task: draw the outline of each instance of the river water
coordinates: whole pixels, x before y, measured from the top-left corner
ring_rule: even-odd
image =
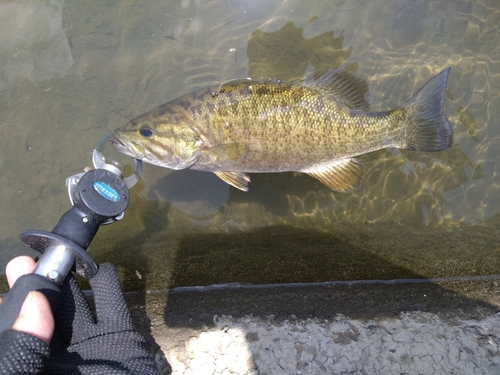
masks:
[[[248,194],[230,187],[208,172],[174,171],[146,165],[141,182],[131,190],[131,202],[123,221],[101,229],[89,251],[97,262],[110,261],[118,266],[127,290],[162,289],[174,286],[236,282],[261,283],[499,275],[500,255],[500,1],[310,1],[292,0],[212,1],[208,0],[95,2],[31,1],[0,1],[0,213],[0,267],[18,253],[34,254],[16,238],[25,229],[51,230],[61,215],[70,207],[65,185],[66,177],[82,171],[98,138],[147,110],[195,90],[237,78],[294,80],[324,67],[352,68],[369,80],[372,110],[388,110],[403,104],[425,81],[447,67],[451,67],[444,109],[456,133],[451,149],[436,153],[383,150],[362,156],[366,174],[361,189],[349,194],[335,193],[305,174],[253,174]]]

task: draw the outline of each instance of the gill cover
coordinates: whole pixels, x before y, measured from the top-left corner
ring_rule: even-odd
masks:
[[[187,168],[194,164],[199,158],[202,142],[195,132],[186,125],[182,124],[162,124],[153,129],[149,127],[147,132],[144,127],[137,129],[138,138],[142,139],[137,142],[144,151],[144,156],[143,160],[152,164],[172,169],[178,170]]]
[[[186,121],[172,121],[172,116],[169,116],[169,120],[163,118],[159,118],[152,113],[147,113],[132,120],[128,123],[116,130],[114,134],[116,139],[114,145],[117,150],[148,163],[172,169],[184,169],[189,167],[195,163],[199,158],[202,141],[195,131],[191,129]]]

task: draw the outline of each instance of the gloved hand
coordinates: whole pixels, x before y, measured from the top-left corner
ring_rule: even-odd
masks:
[[[108,263],[100,264],[98,273],[89,281],[93,291],[96,308],[96,322],[83,294],[73,278],[69,276],[62,289],[62,300],[55,314],[56,329],[50,346],[51,352],[51,359],[46,363],[45,374],[141,374],[157,374],[154,365],[154,360],[146,351],[144,338],[135,331],[124,298],[114,266]]]
[[[9,358],[10,363],[14,360],[29,362],[33,371],[24,373],[63,374],[156,374],[153,358],[146,351],[144,338],[135,331],[129,314],[115,269],[111,264],[105,263],[100,265],[98,272],[90,281],[94,296],[96,308],[96,322],[93,314],[82,293],[72,276],[68,276],[63,285],[61,302],[55,313],[55,332],[50,345],[50,359],[45,359],[47,354],[40,350],[40,341],[27,334],[13,331],[5,331],[12,335],[8,340],[14,340],[11,344],[2,342],[12,348],[17,345],[15,340],[19,340],[19,334],[23,337],[24,348],[23,356],[18,353],[16,358]],[[40,368],[40,362],[44,362],[43,372],[38,372]],[[29,338],[32,342],[25,345]],[[28,346],[34,343],[31,350]],[[0,369],[2,369],[2,361],[0,361]],[[38,365],[38,370],[32,365]]]

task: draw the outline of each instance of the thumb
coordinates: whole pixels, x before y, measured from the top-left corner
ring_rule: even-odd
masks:
[[[30,334],[40,339],[49,345],[51,339],[54,331],[54,320],[49,302],[43,294],[37,291],[32,291],[27,296],[23,304],[19,315],[12,328],[14,330]]]

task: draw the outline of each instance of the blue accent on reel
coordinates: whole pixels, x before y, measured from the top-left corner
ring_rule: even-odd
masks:
[[[103,197],[108,200],[115,203],[119,201],[120,200],[120,196],[119,195],[113,188],[106,184],[100,181],[94,181],[92,185],[93,185],[94,189]]]

